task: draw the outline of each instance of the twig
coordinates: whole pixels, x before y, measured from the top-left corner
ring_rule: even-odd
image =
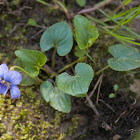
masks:
[[[11,31],[10,30],[10,35],[20,26],[26,25],[23,23],[19,23],[15,24],[15,25]]]
[[[95,106],[87,94],[86,97],[86,98],[90,106],[94,112],[97,116],[101,116],[100,115],[98,111]]]
[[[100,75],[100,76],[95,85],[93,89],[89,94],[89,98],[93,95],[98,86],[98,84],[99,84],[101,79],[103,75]],[[86,99],[85,104],[87,101]]]
[[[102,128],[103,128],[107,131],[111,131],[112,129],[104,120],[104,119],[99,113],[95,106],[91,100],[88,95],[86,95],[86,99],[87,99],[89,105],[97,116],[101,118],[99,119],[101,119],[103,123],[102,124]]]
[[[88,13],[99,9],[102,7],[103,7],[112,1],[113,0],[104,0],[104,1],[98,4],[97,4],[92,8],[85,9],[78,12],[78,14]]]
[[[116,13],[122,8],[124,8],[124,6],[120,0],[118,7],[108,14],[110,15],[110,16],[114,14],[115,13]]]
[[[120,119],[127,111],[126,110],[122,112],[115,122],[116,124]]]
[[[26,9],[32,10],[31,9],[33,8],[28,6],[24,6],[20,8],[20,9],[12,11],[4,12],[5,13],[14,15],[19,16],[21,16],[23,10],[24,11]]]
[[[32,7],[26,6],[24,6],[22,7],[18,10],[22,10],[21,11],[25,9],[30,9],[31,11]]]
[[[31,39],[33,39],[38,35],[44,31],[46,29],[40,29],[37,33],[32,36]]]
[[[43,26],[39,25],[36,25],[32,27],[36,27],[44,29],[44,30],[48,28],[48,27]],[[29,25],[28,24],[28,26],[29,26]]]
[[[99,99],[99,101],[106,105],[106,106],[114,112],[116,111],[108,104],[101,99]]]
[[[99,97],[101,85],[102,83],[103,75],[102,73],[101,78],[98,89],[96,101],[96,106],[98,103]]]

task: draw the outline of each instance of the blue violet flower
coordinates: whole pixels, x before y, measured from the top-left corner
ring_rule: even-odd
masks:
[[[11,98],[15,99],[16,98],[20,97],[21,91],[20,93],[20,89],[16,86],[21,82],[22,78],[21,74],[19,72],[12,70],[13,71],[9,71],[8,66],[5,64],[1,64],[0,67],[0,93],[4,95],[5,96],[9,88],[10,90]]]

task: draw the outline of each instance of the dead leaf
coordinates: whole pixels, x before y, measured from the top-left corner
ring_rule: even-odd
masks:
[[[118,140],[122,137],[121,136],[117,134],[115,135],[114,135],[112,140]]]
[[[135,93],[136,93],[136,99],[139,99],[140,97],[140,80],[135,79],[133,84],[130,85],[130,90]]]

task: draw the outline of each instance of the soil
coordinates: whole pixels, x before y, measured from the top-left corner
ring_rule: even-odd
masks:
[[[56,111],[44,101],[40,101],[43,100],[40,94],[39,88],[38,86],[26,87],[27,90],[31,90],[35,95],[35,97],[27,97],[29,96],[24,94],[29,92],[23,89],[23,98],[19,100],[11,101],[9,95],[0,98],[5,101],[4,110],[9,111],[11,106],[17,107],[17,102],[18,103],[23,103],[22,108],[16,110],[18,115],[21,110],[26,108],[26,104],[30,104],[27,109],[34,112],[35,108],[32,110],[30,110],[30,105],[34,103],[30,100],[37,101],[37,98],[40,98],[38,107],[38,111],[40,114],[39,118],[33,116],[29,119],[37,125],[42,125],[36,122],[40,120],[49,122],[52,126],[46,127],[48,135],[39,134],[39,132],[43,132],[44,128],[40,130],[32,131],[29,136],[38,135],[38,136],[43,135],[42,137],[34,137],[33,140],[49,140],[47,139],[57,140],[61,139],[68,140],[125,140],[134,139],[133,136],[140,125],[140,110],[139,106],[136,102],[136,96],[132,96],[132,92],[129,88],[135,80],[140,78],[140,69],[137,69],[130,72],[116,72],[110,69],[104,72],[100,92],[98,104],[96,105],[101,117],[97,116],[86,102],[86,98],[80,98],[72,97],[72,108],[71,112],[67,114],[61,113],[60,114]],[[9,1],[4,0],[0,2],[0,63],[5,63],[10,66],[15,64],[13,62],[17,56],[14,55],[14,51],[21,48],[40,50],[39,42],[41,35],[46,28],[57,22],[65,20],[73,27],[73,18],[67,16],[59,7],[58,9],[50,8],[33,0],[15,0]],[[95,60],[95,71],[96,71],[103,67],[107,63],[107,59],[111,56],[108,53],[108,47],[117,42],[113,37],[106,35],[102,32],[99,38],[95,43],[93,48],[91,48],[89,53]],[[29,137],[26,138],[24,133],[21,133],[22,128],[15,129],[16,124],[12,125],[6,118],[12,119],[11,115],[4,112],[4,116],[0,117],[0,124],[5,126],[6,131],[10,133],[8,136],[3,134],[8,134],[0,127],[0,140],[7,139],[7,140],[30,139]],[[54,71],[56,72],[66,65],[78,59],[74,54],[74,49],[65,57],[60,57],[56,54],[56,63]],[[66,4],[69,10],[75,14],[83,8],[80,7],[76,4],[75,0],[70,1],[66,0]],[[119,1],[113,1],[102,9],[106,11],[106,12],[114,9],[120,4]],[[119,87],[116,98],[110,99],[109,94],[113,92],[113,85],[118,83]],[[53,50],[44,53],[48,59],[47,65],[51,67],[51,59]],[[127,9],[140,5],[139,0],[135,0],[126,7]],[[33,18],[39,26],[31,26],[27,24],[28,18]],[[90,0],[87,0],[87,4],[84,8],[87,8],[101,1],[99,0],[94,1]],[[89,89],[89,93],[92,91],[99,77],[97,75],[92,82]],[[136,30],[140,32],[139,28],[140,24],[136,19],[132,24],[133,28],[137,28]],[[97,18],[102,18],[103,16],[97,11],[89,13]],[[28,124],[28,122],[24,121],[25,117],[18,119],[18,124]],[[91,99],[95,104],[97,95],[97,89]],[[73,75],[74,70],[74,66],[65,71]],[[105,121],[109,127],[108,129],[104,126]],[[51,0],[47,0],[48,4],[53,2]],[[88,60],[91,65],[92,61]],[[36,129],[40,129],[40,127],[36,127]],[[54,129],[53,133],[50,129]]]

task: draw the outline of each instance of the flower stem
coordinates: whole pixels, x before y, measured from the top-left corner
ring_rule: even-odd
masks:
[[[83,61],[85,59],[83,58],[79,58],[79,59],[75,61],[70,64],[67,65],[58,71],[58,73],[60,73],[65,70],[77,63]]]
[[[54,47],[54,49],[52,59],[52,69],[54,69],[55,65],[55,61],[56,51],[56,47]]]
[[[22,68],[18,66],[13,66],[9,69],[12,70],[18,69],[22,71],[35,80],[39,82],[44,82],[38,78],[32,76],[32,75]]]
[[[109,68],[109,65],[106,66],[100,70],[95,73],[95,75],[99,75],[101,73],[105,70]]]

